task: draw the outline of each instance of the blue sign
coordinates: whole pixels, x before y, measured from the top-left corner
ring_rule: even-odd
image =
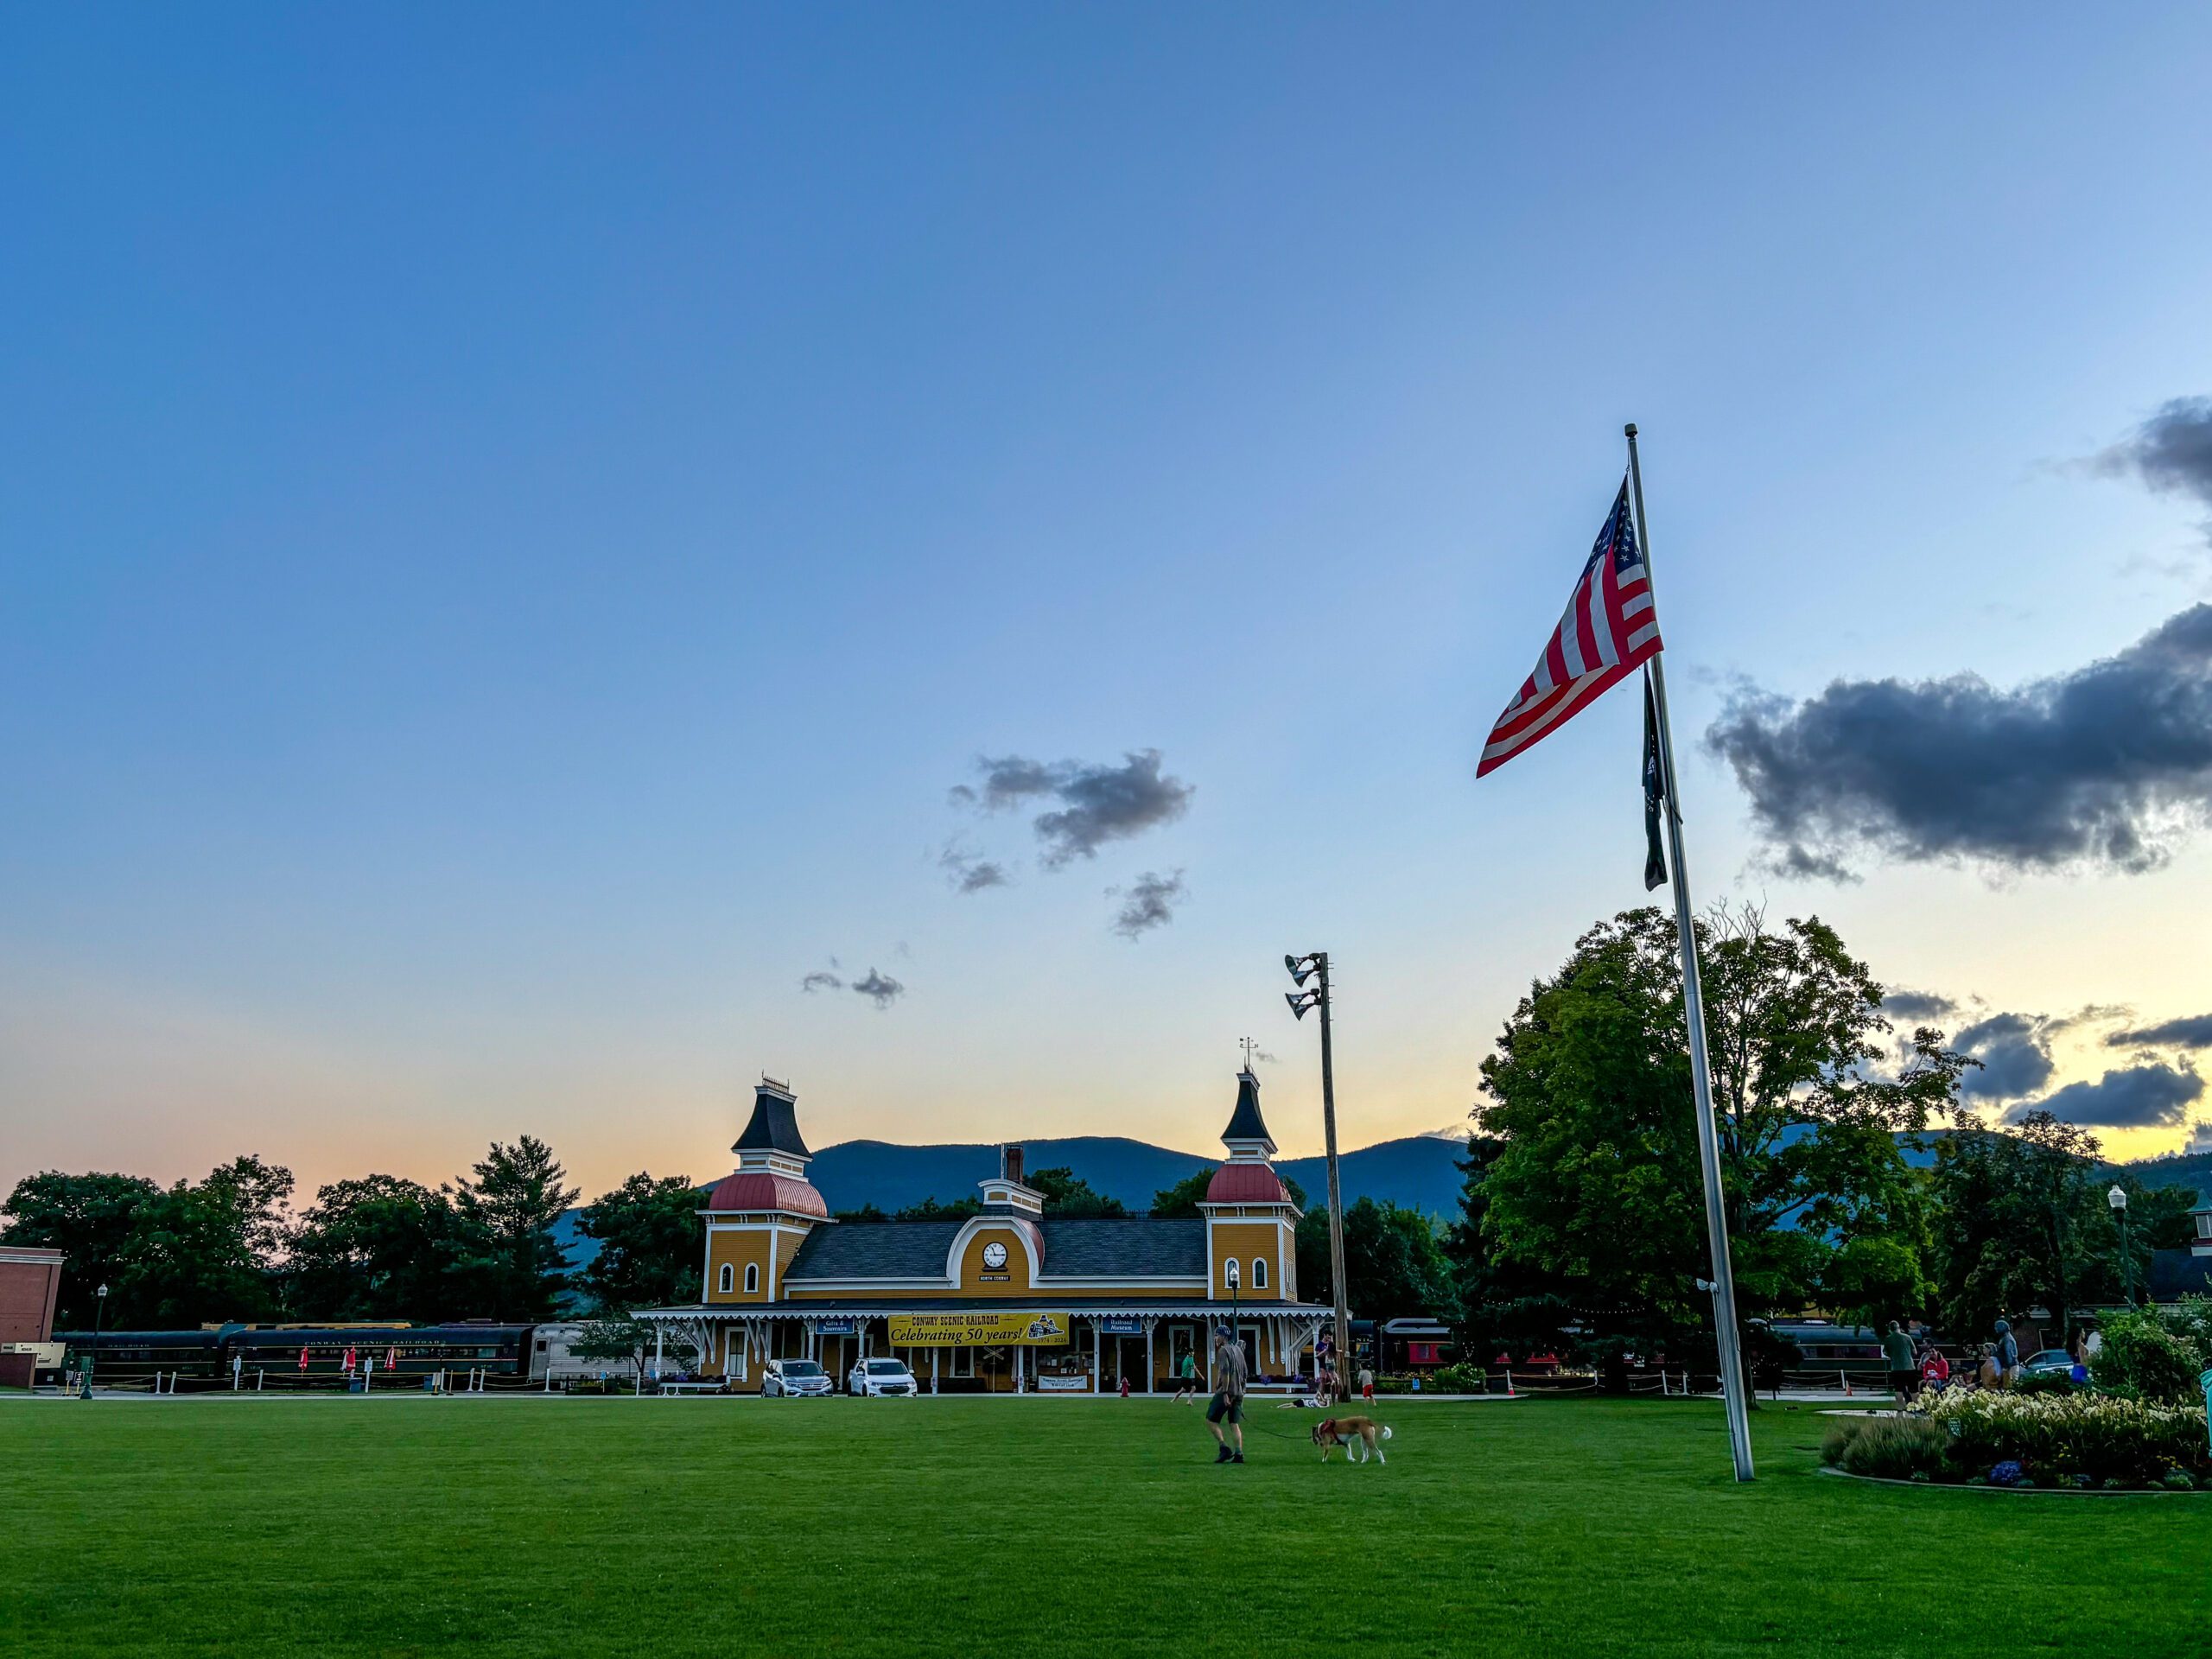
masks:
[[[853,1335],[857,1333],[857,1321],[851,1319],[825,1319],[818,1322],[817,1329],[819,1333],[824,1335]]]
[[[1102,1318],[1097,1322],[1097,1328],[1102,1335],[1125,1336],[1142,1335],[1144,1328],[1141,1321],[1135,1318]]]

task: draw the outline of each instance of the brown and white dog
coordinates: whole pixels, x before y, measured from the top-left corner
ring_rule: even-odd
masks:
[[[1323,1461],[1328,1461],[1332,1450],[1338,1445],[1347,1447],[1347,1463],[1357,1461],[1363,1463],[1370,1453],[1378,1462],[1388,1463],[1378,1443],[1392,1438],[1391,1428],[1362,1414],[1325,1419],[1313,1429],[1313,1442],[1323,1448]]]

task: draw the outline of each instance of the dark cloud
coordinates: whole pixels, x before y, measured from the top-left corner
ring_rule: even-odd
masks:
[[[1867,849],[1908,861],[1974,861],[2008,869],[2044,869],[2087,862],[2134,874],[2160,864],[2177,835],[2202,824],[2212,805],[2212,605],[2197,605],[2174,616],[2113,658],[2014,690],[1999,690],[1971,675],[1936,681],[1839,681],[1802,705],[1752,692],[1736,696],[1704,738],[1707,750],[1728,763],[1750,798],[1754,821],[1783,865],[1816,874],[1840,869],[1844,854]]]
[[[1945,1018],[1958,1011],[1959,1004],[1941,994],[1891,988],[1885,991],[1881,1007],[1883,1014],[1896,1019],[1916,1021],[1930,1021]]]
[[[804,992],[810,994],[824,989],[844,989],[844,982],[838,975],[827,971],[817,971],[807,974],[800,982],[800,988]]]
[[[2120,1030],[2107,1033],[2103,1040],[2109,1046],[2152,1046],[2199,1049],[2212,1047],[2212,1014],[2177,1018],[2146,1027]]]
[[[988,812],[1005,810],[1026,802],[1049,798],[1060,804],[1035,817],[1032,824],[1044,847],[1043,863],[1056,868],[1078,857],[1094,857],[1101,844],[1135,836],[1182,816],[1193,792],[1191,786],[1160,772],[1161,755],[1156,749],[1127,753],[1121,766],[1068,761],[1046,764],[1016,756],[978,760],[981,786],[957,785],[950,792],[953,802]]]
[[[2134,476],[2158,491],[2188,495],[2212,508],[2212,397],[2183,397],[2167,402],[2127,438],[2097,457],[2093,466],[2108,474]]]
[[[2169,1127],[2183,1122],[2187,1107],[2203,1095],[2204,1083],[2196,1071],[2145,1063],[2123,1071],[2108,1071],[2096,1083],[2079,1082],[2069,1084],[2040,1101],[2014,1108],[2006,1116],[2016,1120],[2031,1109],[2043,1109],[2073,1123],[2115,1128]]]
[[[1182,870],[1167,875],[1149,872],[1141,874],[1131,888],[1109,890],[1109,897],[1122,897],[1123,900],[1113,930],[1133,941],[1152,929],[1173,922],[1175,907],[1186,895]]]
[[[1962,1029],[1953,1040],[1952,1046],[1981,1062],[1981,1069],[1967,1071],[1960,1080],[1961,1096],[1997,1101],[2018,1100],[2047,1085],[2055,1070],[2049,1046],[2047,1022],[2038,1017],[2013,1013],[1999,1013]]]
[[[872,1001],[878,1009],[887,1009],[899,997],[905,994],[906,988],[899,981],[883,975],[872,967],[866,976],[853,982],[850,988],[858,995]]]
[[[1003,865],[949,843],[939,855],[938,863],[948,874],[948,878],[957,893],[969,893],[1012,884],[1010,875]]]

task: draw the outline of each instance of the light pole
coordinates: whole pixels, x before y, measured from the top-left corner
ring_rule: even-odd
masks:
[[[1226,1259],[1225,1270],[1226,1280],[1232,1294],[1231,1319],[1229,1329],[1231,1347],[1241,1349],[1241,1335],[1238,1326],[1238,1311],[1241,1275],[1238,1261],[1234,1255]]]
[[[2116,1183],[2108,1190],[2107,1201],[2115,1216],[2119,1228],[2126,1298],[2130,1307],[2136,1306],[2132,1255],[2127,1221],[2127,1193]]]
[[[1333,1094],[1330,965],[1327,952],[1313,952],[1303,957],[1285,955],[1285,966],[1299,990],[1286,995],[1286,1002],[1301,1022],[1309,1008],[1318,1008],[1320,1015],[1320,1045],[1326,1179],[1336,1358],[1339,1367],[1349,1365],[1351,1357],[1341,1192]],[[1315,982],[1313,988],[1305,988],[1309,977]]]
[[[92,1351],[86,1355],[81,1370],[80,1399],[86,1400],[92,1399],[92,1380],[95,1357],[104,1322],[105,1302],[110,1287],[104,1282],[97,1287],[96,1298],[95,1339]]]

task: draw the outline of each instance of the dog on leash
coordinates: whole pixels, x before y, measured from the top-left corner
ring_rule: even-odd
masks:
[[[1388,1463],[1379,1443],[1392,1439],[1392,1429],[1363,1414],[1326,1419],[1315,1426],[1312,1436],[1313,1443],[1323,1449],[1323,1462],[1328,1461],[1334,1446],[1344,1446],[1347,1452],[1347,1463],[1365,1461],[1370,1453],[1378,1462]]]

